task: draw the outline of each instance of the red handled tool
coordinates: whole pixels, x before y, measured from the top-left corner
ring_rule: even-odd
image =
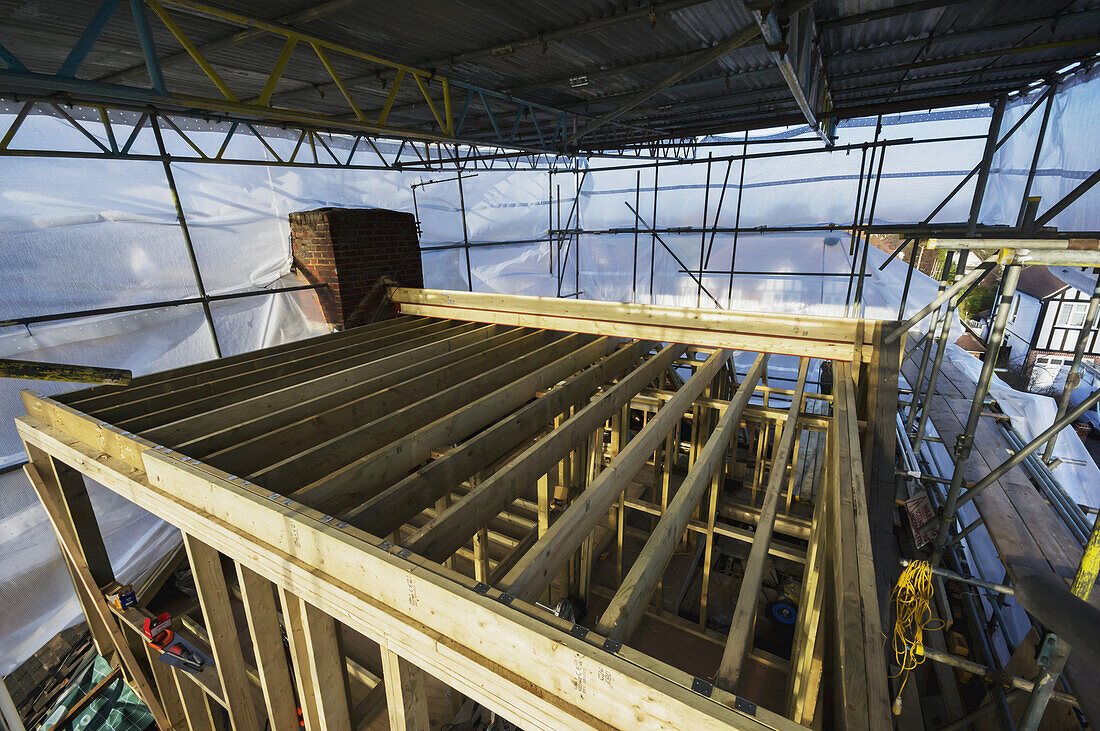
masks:
[[[145,618],[143,625],[143,633],[147,638],[151,646],[176,658],[189,667],[199,671],[205,663],[203,658],[189,649],[184,643],[175,641],[175,634],[171,627],[171,617],[169,613],[163,613],[154,618]]]
[[[143,632],[149,641],[150,645],[158,649],[163,651],[171,644],[174,639],[174,633],[171,629],[171,617],[169,613],[163,613],[154,618],[146,617],[143,624]]]

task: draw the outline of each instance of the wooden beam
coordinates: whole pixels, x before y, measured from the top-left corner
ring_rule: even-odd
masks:
[[[669,400],[584,492],[565,511],[524,557],[510,571],[503,583],[514,596],[532,600],[550,583],[556,573],[607,513],[629,482],[646,463],[665,437],[680,421],[691,404],[713,380],[732,355],[732,351],[720,350],[714,353],[688,380],[673,399]]]
[[[545,328],[723,348],[846,360],[851,360],[855,350],[863,361],[870,360],[871,348],[860,331],[858,319],[764,313],[736,313],[717,310],[564,299],[418,289],[394,288],[390,298],[402,313]]]
[[[317,350],[331,348],[334,342],[343,340],[349,342],[378,335],[390,331],[412,327],[416,322],[428,322],[426,318],[411,316],[399,316],[392,319],[336,333],[330,333],[212,360],[204,361],[137,377],[125,388],[104,385],[87,388],[59,396],[64,402],[86,412],[122,398],[132,398],[139,394],[149,395],[166,392],[207,379],[214,372],[225,374],[250,370],[262,361],[271,362],[272,357],[308,354]]]
[[[201,690],[198,685],[187,680],[184,672],[173,672],[174,679],[177,691],[180,697],[188,727],[193,731],[223,731],[221,722],[215,722],[209,696]]]
[[[260,726],[247,673],[219,553],[195,537],[184,532],[183,538],[210,642],[216,668],[221,681],[226,705],[234,731],[259,731]]]
[[[878,604],[880,608],[889,606],[899,554],[894,524],[897,454],[897,435],[896,422],[900,365],[904,339],[885,341],[888,334],[884,322],[874,330],[875,356],[868,366],[866,418],[867,422],[863,444],[863,475],[867,480],[867,511],[877,576]]]
[[[524,491],[530,488],[539,478],[564,459],[566,455],[604,423],[638,392],[656,378],[681,351],[683,347],[671,345],[645,362],[536,443],[518,455],[443,513],[418,530],[404,545],[415,553],[436,560],[442,560],[455,552],[477,529],[486,524]]]
[[[110,611],[102,594],[80,552],[78,542],[64,515],[63,506],[65,497],[55,483],[51,484],[42,479],[33,464],[25,464],[23,469],[43,505],[63,553],[78,581],[77,592],[85,595],[85,605],[91,608],[99,626],[105,628],[127,674],[130,685],[140,700],[145,703],[157,724],[167,729],[169,721],[151,683],[138,662]]]
[[[219,380],[203,381],[196,385],[166,394],[161,394],[95,412],[103,419],[134,432],[141,432],[151,427],[208,411],[258,395],[348,369],[356,365],[370,363],[388,355],[405,352],[411,348],[440,341],[444,333],[457,334],[471,328],[456,327],[448,323],[436,323],[423,326],[410,333],[398,333],[358,346],[347,346],[330,353],[322,352],[308,358],[302,364],[297,361],[281,362],[241,375]]]
[[[475,355],[481,368],[445,370],[438,376],[439,390],[423,394],[413,402],[388,410],[379,410],[367,421],[336,432],[331,438],[318,443],[304,442],[298,446],[271,455],[275,460],[258,469],[248,471],[254,481],[271,486],[289,495],[301,486],[316,484],[331,479],[331,484],[324,490],[312,488],[302,494],[332,494],[351,480],[342,474],[343,468],[410,432],[477,399],[488,391],[504,386],[515,377],[539,368],[577,347],[582,336],[567,336],[548,343],[546,331],[525,332],[519,339],[498,346],[488,351],[505,361],[495,367],[486,367],[494,360]],[[286,441],[293,444],[293,432]]]
[[[856,669],[864,668],[863,678],[851,678],[855,692],[845,698],[847,710],[852,699],[865,699],[870,729],[888,729],[892,726],[881,618],[876,583],[875,564],[870,535],[867,492],[860,453],[859,431],[855,422],[857,410],[856,392],[851,364],[834,363],[836,401],[834,418],[838,436],[839,457],[843,463],[838,472],[836,497],[833,503],[838,515],[833,524],[843,542],[842,551],[833,554],[835,567],[841,564],[835,612],[840,623],[837,636],[839,647],[845,648],[844,661]],[[857,602],[852,602],[852,573],[855,577]],[[849,635],[854,623],[859,636]],[[850,679],[846,671],[842,677],[846,683]],[[857,662],[854,657],[860,653],[863,657]]]
[[[643,352],[643,343],[635,342],[623,346],[614,353],[588,368],[567,378],[561,385],[554,386],[545,394],[407,477],[360,506],[343,514],[342,518],[375,535],[388,535],[451,489],[454,484],[462,482],[505,456],[533,437],[567,407],[586,398],[602,384],[621,376],[636,364]]]
[[[182,700],[174,678],[176,671],[165,663],[159,660],[159,653],[155,652],[148,643],[142,642],[146,659],[150,667],[157,693],[172,728],[184,730],[188,728]]]
[[[716,688],[709,700],[690,690],[692,676],[625,646],[613,654],[601,649],[598,642],[569,635],[569,624],[518,600],[507,606],[493,589],[483,596],[473,590],[473,581],[412,556],[405,560],[378,547],[378,540],[350,526],[340,527],[316,511],[267,499],[268,492],[212,468],[184,463],[179,457],[149,449],[142,453],[150,474],[131,468],[123,461],[27,416],[16,421],[21,436],[67,461],[124,498],[156,514],[168,515],[183,531],[200,534],[213,547],[281,586],[304,596],[322,610],[375,641],[385,642],[441,681],[520,725],[565,728],[645,725],[674,728],[798,729],[796,725],[760,706],[754,716],[734,710],[735,697]],[[582,687],[569,682],[569,678],[584,678]]]
[[[399,382],[400,378],[420,373],[453,359],[454,353],[465,348],[475,347],[501,330],[497,325],[463,330],[454,334],[442,334],[421,345],[410,344],[407,349],[385,355],[301,382],[294,382],[279,388],[272,388],[250,397],[143,430],[146,437],[159,443],[170,444],[191,454],[208,455],[343,404],[353,402],[359,397]]]
[[[598,622],[595,631],[622,642],[628,641],[641,618],[691,518],[715,475],[724,464],[731,440],[735,438],[741,424],[741,413],[753,394],[753,388],[766,369],[768,356],[762,353],[756,359],[718,423],[687,476]]]
[[[126,385],[130,383],[132,376],[131,370],[90,366],[4,359],[0,359],[0,378],[27,379],[33,380]]]
[[[75,544],[97,586],[104,587],[116,580],[113,569],[91,501],[83,474],[32,445],[27,445],[28,461],[38,469],[38,475],[55,489],[60,496],[59,506],[75,540]]]
[[[317,701],[313,688],[312,665],[304,626],[303,605],[301,598],[279,585],[278,590],[289,652],[291,656],[294,669],[294,675],[303,724],[308,731],[321,730],[320,714]]]
[[[293,697],[293,689],[290,671],[285,653],[272,584],[242,564],[235,563],[244,611],[252,640],[256,662],[271,731],[293,731],[299,728],[297,712]]]
[[[469,374],[483,372],[500,362],[526,353],[533,347],[545,341],[546,332],[514,329],[455,350],[443,358],[429,361],[433,367],[398,369],[383,378],[371,379],[371,390],[362,390],[359,398],[349,398],[345,395],[331,408],[318,410],[308,416],[249,438],[241,438],[236,444],[202,457],[203,461],[239,475],[255,474],[271,465],[294,459],[286,455],[311,454],[310,450],[323,445],[326,450],[337,451],[342,440],[352,440],[362,447],[363,443],[357,436],[381,415],[392,413],[446,390],[467,379]],[[302,465],[307,471],[311,465]]]
[[[385,686],[387,706],[391,730],[426,731],[430,729],[423,671],[384,646],[381,649],[383,669],[383,681]]]
[[[300,619],[303,625],[306,652],[310,666],[311,693],[314,697],[321,729],[350,728],[349,686],[342,646],[341,629],[335,620],[304,599],[300,599],[301,605]]]
[[[84,695],[68,706],[61,718],[46,729],[46,731],[60,731],[65,728],[71,728],[70,724],[72,720],[86,709],[88,705],[100,695],[109,686],[121,679],[122,672],[120,667],[115,667],[101,680]]]
[[[198,673],[189,673],[181,671],[182,676],[189,681],[187,685],[197,686],[206,696],[222,707],[226,705],[221,680],[211,666]],[[148,609],[132,607],[125,610],[110,609],[131,641],[142,642],[144,621],[156,617]],[[208,638],[201,625],[185,616],[180,618],[173,628],[179,639],[186,641],[208,657],[212,656]],[[256,693],[255,698],[262,703],[262,696]],[[164,654],[154,650],[155,654]]]
[[[822,490],[814,507],[814,518],[810,536],[805,569],[798,606],[799,610],[791,652],[791,663],[787,689],[787,716],[800,724],[809,725],[815,711],[820,682],[820,673],[815,681],[813,672],[821,627],[821,612],[824,593],[824,566],[827,541],[827,524],[825,508],[829,500]]]
[[[746,563],[730,630],[720,667],[716,676],[716,684],[731,691],[735,689],[746,657],[752,645],[759,595],[780,498],[787,479],[787,468],[791,460],[797,428],[795,421],[786,423],[778,440],[777,452],[772,462],[756,534]],[[807,377],[809,358],[801,358],[793,402],[796,410],[801,403]]]
[[[297,492],[294,498],[308,501],[311,506],[334,513],[360,503],[388,487],[429,457],[433,449],[458,442],[525,404],[539,392],[598,359],[615,346],[612,340],[600,339],[582,344],[584,336],[576,336],[579,341],[568,337],[513,363],[505,364],[485,374],[485,378],[477,381],[484,395],[467,401],[417,429],[353,462],[336,472],[320,477]],[[401,419],[406,413],[400,411],[386,417],[385,426],[398,432],[402,429]],[[423,408],[439,411],[439,404],[429,401]],[[463,383],[454,392],[461,393]]]

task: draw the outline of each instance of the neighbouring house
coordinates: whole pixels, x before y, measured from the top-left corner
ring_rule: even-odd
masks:
[[[1013,367],[1020,368],[1028,378],[1028,390],[1039,391],[1063,388],[1080,328],[1085,319],[1096,276],[1080,270],[1061,268],[1054,270],[1040,265],[1023,268],[1012,304],[1004,342],[1007,362]],[[1087,387],[1093,380],[1100,380],[1100,344],[1093,333],[1085,352],[1082,384]]]

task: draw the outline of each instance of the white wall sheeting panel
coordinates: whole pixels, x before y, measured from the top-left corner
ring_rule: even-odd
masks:
[[[636,195],[645,224],[666,227],[735,224],[741,163],[734,161],[719,212],[726,162],[712,163],[709,202],[703,211],[706,165],[662,166],[660,170],[601,171],[617,162],[595,158],[577,196],[578,175],[517,171],[470,171],[462,176],[473,290],[547,296],[573,293],[578,284],[583,298],[695,305],[698,287],[668,252],[647,233],[635,234],[580,235],[551,242],[547,229],[560,225],[596,229],[633,227]],[[0,157],[0,318],[173,299],[197,294],[161,166],[156,162],[59,160]],[[290,283],[289,212],[330,205],[414,210],[411,183],[455,177],[453,172],[392,172],[177,163],[173,167],[206,288],[212,295]],[[661,234],[687,267],[699,269],[701,242],[711,254],[703,281],[722,306],[748,310],[841,314],[849,280],[791,275],[807,271],[850,272],[846,232],[785,232],[738,234],[736,267],[769,274],[737,274],[731,292],[728,272],[735,247],[733,234]],[[53,634],[79,619],[79,610],[43,512],[20,471],[0,474],[0,673],[8,673]],[[213,351],[199,307],[193,305],[0,330],[0,356],[131,368],[137,375],[211,358]],[[740,222],[742,226],[852,225],[862,153],[859,149],[746,161]],[[983,140],[892,146],[886,153],[874,223],[921,222],[979,159]],[[313,294],[301,293],[218,302],[212,309],[226,355],[303,337],[315,332],[299,305]],[[456,180],[417,188],[426,287],[465,290],[469,285]],[[92,495],[120,579],[138,580],[177,538],[173,529],[93,486]],[[1043,195],[1050,200],[1092,165],[1091,101],[1100,91],[1089,86],[1066,91],[1054,136],[1074,165],[1050,162],[1052,169],[1072,168],[1073,176],[1042,175]],[[884,118],[882,139],[986,134],[987,109]],[[872,248],[864,297],[866,316],[895,318],[907,266],[897,261],[878,273],[885,254]],[[32,115],[16,138],[17,147],[93,149],[87,140],[56,118]],[[21,413],[18,388],[57,393],[66,385],[0,381],[0,460],[18,459],[21,450],[9,419]],[[857,120],[841,126],[839,144],[869,142],[875,135],[875,120]],[[936,222],[966,220],[973,184],[949,201]],[[909,311],[932,298],[936,285],[915,274]],[[255,138],[235,137],[229,151],[269,160]],[[1099,228],[1089,215],[1096,207],[1085,203],[1066,213],[1074,227]],[[750,153],[814,146],[812,142],[749,145]],[[193,139],[214,153],[224,135],[195,131]],[[165,132],[169,152],[190,153],[177,134]],[[147,129],[138,136],[135,150],[156,153]],[[737,140],[709,151],[715,156],[742,152]],[[290,154],[294,140],[273,140],[280,154]],[[661,190],[654,220],[653,189],[657,174]],[[1000,208],[1013,213],[1010,192],[1003,192]],[[993,175],[994,187],[1006,188],[1003,169]],[[6,129],[12,117],[0,115],[0,129]],[[776,358],[777,374],[790,366]]]

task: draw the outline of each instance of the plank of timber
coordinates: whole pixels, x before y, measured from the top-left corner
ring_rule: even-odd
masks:
[[[849,728],[889,728],[889,707],[878,702],[886,697],[885,658],[880,650],[876,656],[868,647],[868,622],[873,611],[877,615],[876,596],[872,584],[868,594],[867,566],[861,576],[861,562],[869,561],[862,548],[864,542],[859,535],[856,493],[863,497],[865,487],[856,475],[862,463],[852,421],[856,418],[854,386],[849,369],[834,362],[834,425],[830,435],[830,483],[827,487],[828,512],[829,560],[833,579],[832,602],[835,623],[834,660],[839,671],[839,682],[835,684],[838,711]]]
[[[28,416],[15,420],[21,437],[66,461],[122,497],[156,514],[167,515],[184,531],[200,534],[210,545],[282,587],[301,594],[331,616],[339,616],[351,628],[376,641],[389,643],[421,668],[472,699],[525,726],[562,728],[643,726],[677,728],[798,729],[794,723],[761,707],[754,716],[734,710],[734,697],[716,688],[709,700],[690,690],[691,676],[624,646],[614,654],[601,650],[598,639],[586,640],[569,635],[569,624],[523,602],[502,603],[493,589],[485,597],[473,591],[472,581],[414,556],[404,560],[377,547],[377,540],[351,527],[339,528],[315,510],[268,500],[266,492],[214,469],[187,464],[169,454],[146,451],[150,475]]]
[[[116,667],[86,693],[67,708],[61,718],[46,729],[46,731],[59,731],[70,726],[72,720],[77,716],[108,687],[121,678],[121,668]]]
[[[87,565],[97,586],[105,586],[111,582],[112,569],[104,548],[102,554],[97,553],[102,544],[102,538],[89,502],[86,509],[68,505],[66,500],[62,500],[60,506],[70,532],[77,542],[76,547]],[[91,598],[81,589],[82,583],[73,566],[66,559],[65,566],[73,583],[78,601],[86,618],[96,651],[103,657],[111,658],[114,652],[111,634],[91,602]],[[65,483],[61,483],[61,475],[67,475],[69,467],[32,444],[23,443],[30,464],[35,467],[38,475],[50,485],[49,489],[62,496],[66,494]],[[76,473],[80,482],[79,490],[71,479],[67,485],[76,497],[75,505],[80,506],[80,492],[84,487],[83,477]],[[92,562],[88,562],[88,556],[92,556]]]
[[[188,728],[182,700],[175,682],[174,675],[177,671],[165,663],[160,661],[157,655],[147,643],[143,643],[145,654],[151,670],[155,686],[171,728],[184,730]]]
[[[600,338],[588,343],[563,343],[566,353],[547,363],[544,356],[559,352],[558,348],[548,351],[536,351],[531,359],[521,359],[512,364],[507,364],[490,372],[487,379],[479,382],[482,388],[496,388],[411,432],[406,432],[401,438],[302,488],[294,497],[309,500],[311,506],[334,513],[373,497],[429,458],[432,450],[461,441],[530,401],[536,394],[607,354],[615,345],[610,339]],[[402,430],[401,422],[392,420],[394,430]],[[401,411],[392,419],[400,419]]]
[[[380,681],[352,708],[352,723],[354,728],[365,731],[373,726],[374,719],[386,710],[386,691],[384,682]]]
[[[500,329],[489,326],[467,330],[386,356],[374,359],[331,373],[263,393],[144,430],[147,438],[195,455],[210,454],[309,417],[321,414],[336,406],[353,403],[359,398],[454,360],[459,352],[475,350]]]
[[[426,731],[430,728],[423,671],[386,647],[381,648],[387,706],[391,730]]]
[[[269,722],[272,731],[288,731],[298,728],[297,710],[293,700],[293,688],[282,639],[272,584],[242,564],[235,564],[245,614],[252,642]]]
[[[883,621],[876,591],[880,588],[875,563],[870,530],[870,518],[868,508],[867,486],[859,453],[859,433],[856,421],[857,409],[852,364],[836,363],[835,376],[844,381],[844,388],[837,392],[838,398],[842,396],[847,399],[847,405],[838,421],[838,429],[847,430],[846,440],[852,451],[851,481],[840,486],[849,491],[853,513],[855,546],[862,608],[863,645],[866,659],[869,712],[873,728],[887,729],[892,728],[889,692],[886,674],[886,660],[882,629]],[[883,417],[894,415],[891,410],[884,410]],[[892,465],[893,461],[889,457],[886,461]]]
[[[235,731],[259,731],[260,727],[244,662],[242,651],[219,553],[197,538],[184,532],[183,538],[217,669],[231,722]]]
[[[487,369],[445,371],[437,377],[441,388],[406,405],[389,411],[380,411],[369,421],[335,432],[331,438],[318,443],[305,442],[294,449],[261,453],[265,466],[247,471],[257,483],[278,485],[282,492],[290,493],[300,487],[317,482],[319,477],[341,473],[341,469],[404,435],[510,382],[508,374],[522,375],[541,367],[579,346],[580,335],[546,342],[547,331],[533,331],[525,334],[517,340],[497,346],[488,351],[504,361],[501,365]],[[293,446],[294,429],[284,436],[287,446]]]
[[[122,430],[112,427],[99,419],[95,419],[67,405],[60,403],[40,394],[24,389],[19,392],[28,415],[87,444],[94,445],[100,450],[123,461],[135,469],[143,469],[142,452],[154,445]]]
[[[398,335],[389,338],[384,346],[368,350],[354,349],[353,353],[339,359],[318,357],[315,363],[308,368],[295,370],[292,365],[277,365],[232,379],[228,383],[216,382],[202,383],[188,390],[190,395],[169,394],[151,397],[144,410],[126,405],[129,416],[96,413],[102,418],[136,433],[142,432],[155,426],[181,420],[189,416],[208,412],[270,392],[283,393],[285,387],[310,383],[324,376],[352,370],[359,366],[364,367],[357,372],[367,371],[375,374],[383,372],[376,361],[420,346],[438,344],[446,334],[456,335],[478,328],[475,324],[469,327],[452,327],[438,332],[410,335],[402,339]],[[354,378],[344,373],[342,377],[349,379]]]
[[[717,350],[700,366],[673,398],[669,400],[586,489],[563,513],[503,580],[512,595],[531,601],[538,596],[553,579],[559,569],[591,532],[617,500],[619,495],[657,449],[666,436],[680,421],[693,402],[712,381],[733,354],[727,350]]]
[[[648,360],[581,409],[557,428],[515,457],[464,497],[423,527],[404,543],[409,550],[434,560],[441,560],[449,556],[483,525],[487,523],[506,506],[562,460],[581,440],[585,439],[663,371],[683,348],[670,345]]]
[[[533,437],[570,404],[586,399],[598,386],[621,376],[636,364],[643,351],[643,343],[635,342],[623,346],[614,353],[586,369],[571,376],[548,392],[384,491],[340,517],[375,535],[387,535],[439,498],[455,484],[460,483],[502,458]]]
[[[1082,558],[1080,546],[1017,466],[977,496],[973,501],[1012,581],[1026,574],[1053,574],[1070,583]],[[964,481],[972,485],[1009,456],[1005,439],[988,419],[981,419],[975,432],[974,449],[964,471]],[[1100,675],[1077,655],[1070,653],[1065,673],[1091,721],[1100,717],[1096,699],[1100,699]],[[931,421],[946,443],[953,443],[962,429],[959,415],[967,413],[969,401],[936,396],[929,405]],[[1093,590],[1088,603],[1100,608],[1100,587]]]
[[[29,461],[37,467],[40,477],[57,486],[61,496],[62,513],[76,541],[76,546],[97,586],[106,586],[115,580],[113,570],[83,476],[73,468],[30,445],[27,450]]]
[[[302,722],[307,731],[322,730],[318,700],[314,693],[313,669],[305,630],[304,605],[301,598],[280,586],[278,590],[288,645],[294,668],[294,677],[302,715]]]
[[[215,721],[212,713],[213,709],[210,703],[209,698],[196,684],[185,680],[183,672],[173,672],[176,689],[181,701],[188,727],[193,731],[215,731],[216,728],[220,730],[221,724]]]
[[[63,506],[65,498],[57,484],[43,480],[33,464],[25,464],[23,469],[44,508],[66,560],[78,580],[76,591],[85,593],[86,605],[92,608],[101,626],[105,627],[113,645],[129,677],[129,682],[139,699],[145,703],[158,725],[167,727],[168,719],[158,697],[113,617],[104,598],[80,552],[79,544],[65,517]]]
[[[780,353],[845,360],[852,360],[856,344],[864,361],[870,359],[871,349],[861,335],[863,321],[856,319],[758,313],[737,313],[717,310],[508,295],[400,288],[391,289],[391,299],[402,313],[511,324],[521,324],[577,332],[589,332],[665,342],[677,342],[703,346]]]
[[[869,366],[867,416],[868,423],[863,449],[864,464],[863,475],[868,478],[867,499],[872,545],[876,559],[878,603],[879,608],[888,612],[889,602],[899,557],[897,541],[894,534],[895,495],[897,458],[896,427],[900,357],[902,343],[900,339],[884,346],[885,338],[890,332],[882,322],[874,330],[875,353]]]
[[[59,400],[72,406],[79,406],[80,410],[93,409],[122,398],[131,398],[135,394],[152,395],[191,385],[202,380],[252,369],[262,362],[266,364],[274,358],[288,358],[334,347],[337,342],[353,342],[391,331],[408,328],[428,321],[423,318],[402,315],[392,319],[336,333],[330,333],[255,350],[136,377],[125,387],[105,385],[78,390],[59,396]]]
[[[220,679],[214,670],[207,668],[198,673],[179,672],[191,682],[187,685],[195,685],[214,702],[224,707],[226,705]],[[143,627],[145,619],[153,619],[154,615],[148,609],[131,607],[125,610],[111,609],[121,626],[129,632],[128,638],[144,638]],[[206,636],[192,631],[190,627],[181,626],[184,618],[174,628],[178,638],[188,642],[208,657],[212,655]],[[196,623],[195,628],[202,629]]]
[[[240,399],[258,386],[274,383],[291,383],[303,380],[302,375],[314,377],[346,368],[354,364],[395,352],[411,342],[422,344],[444,333],[454,334],[459,326],[442,320],[415,327],[410,331],[397,331],[352,345],[339,344],[334,348],[316,353],[304,358],[275,359],[253,370],[222,377],[213,376],[198,380],[195,384],[149,395],[129,394],[131,400],[95,408],[95,414],[116,424],[132,424],[131,430],[136,431],[192,413]],[[224,398],[228,394],[233,394],[233,399]]]
[[[736,688],[744,662],[752,645],[759,595],[781,494],[787,479],[787,469],[790,463],[797,429],[793,421],[783,427],[775,457],[772,461],[758,524],[739,590],[729,634],[720,666],[715,678],[715,684],[732,691]],[[800,359],[793,404],[801,404],[808,372],[809,359]]]
[[[310,667],[311,692],[314,696],[321,728],[328,729],[350,728],[349,688],[339,626],[333,618],[325,614],[304,599],[300,599],[301,605],[300,617],[303,625],[305,647]]]
[[[811,670],[819,633],[821,632],[821,614],[824,591],[823,568],[827,526],[824,511],[827,501],[823,495],[814,505],[814,518],[809,541],[805,572],[800,594],[798,615],[791,653],[791,670],[788,681],[787,706],[787,716],[804,725],[813,714],[819,689],[818,684],[812,682]]]
[[[687,527],[689,521],[711,483],[712,477],[724,463],[732,439],[740,428],[742,412],[753,394],[753,390],[766,368],[768,356],[762,353],[756,358],[727,409],[722,414],[714,430],[687,476],[598,622],[596,631],[622,642],[628,641],[649,603],[650,599]]]
[[[834,699],[840,719],[848,728],[870,728],[869,707],[866,701],[866,679],[865,656],[861,649],[862,633],[858,617],[860,610],[857,569],[854,564],[855,554],[851,533],[847,528],[841,488],[850,475],[851,454],[845,431],[839,428],[840,409],[847,409],[847,399],[838,399],[834,404],[834,424],[829,433],[827,443],[827,482],[819,492],[818,499],[828,501],[826,508],[828,545],[826,565],[830,568],[831,588],[828,599],[833,623],[833,641],[831,651],[838,681],[834,685]],[[834,380],[834,394],[845,387]]]
[[[425,371],[417,367],[416,371],[399,370],[389,375],[386,386],[373,389],[360,398],[343,401],[336,406],[249,438],[245,438],[231,446],[202,457],[204,461],[237,474],[250,474],[263,469],[278,456],[299,453],[322,444],[331,445],[371,423],[381,414],[389,414],[443,391],[465,380],[470,373],[485,372],[492,364],[526,353],[530,347],[545,341],[547,335],[540,331],[525,331],[517,329],[503,333],[453,352],[439,367]]]

